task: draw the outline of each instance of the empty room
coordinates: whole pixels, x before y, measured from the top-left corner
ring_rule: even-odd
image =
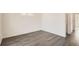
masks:
[[[79,43],[79,6],[78,8],[79,0],[74,0],[1,0],[0,3],[0,59],[79,59],[79,47],[78,49]]]
[[[65,22],[66,24],[65,18],[66,20],[66,14],[64,13],[1,13],[0,16],[0,42],[1,46],[64,46],[65,44],[66,30],[66,26]]]

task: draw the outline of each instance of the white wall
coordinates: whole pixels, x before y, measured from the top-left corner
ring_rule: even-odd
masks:
[[[27,33],[40,30],[40,29],[46,31],[59,35],[65,37],[66,35],[66,27],[65,18],[65,14],[61,13],[51,13],[39,14],[39,13],[31,15],[32,14],[28,14],[24,15],[26,14],[14,13],[7,13],[3,15],[2,25],[3,31],[2,29],[3,38],[10,37],[10,36],[14,36]]]
[[[14,13],[7,13],[5,14],[4,15],[2,23],[3,21],[3,27],[2,25],[3,30],[2,34],[3,32],[3,36],[4,38],[7,37],[18,35],[27,33],[39,30],[40,29],[41,19],[41,14],[36,13],[38,14],[34,14],[30,15],[32,14],[28,14],[24,15],[26,14]]]
[[[79,14],[75,14],[75,30],[79,30]]]
[[[2,14],[0,14],[0,43],[1,45],[2,37]]]
[[[61,36],[66,37],[66,27],[65,14],[63,13],[47,13],[43,14],[42,18],[43,16],[42,23],[42,29],[49,32],[56,34]]]

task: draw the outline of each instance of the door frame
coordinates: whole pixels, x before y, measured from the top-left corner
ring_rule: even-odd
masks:
[[[74,32],[75,31],[75,13],[66,13],[66,36],[67,36],[73,33],[72,32]],[[72,19],[70,20],[70,19]],[[71,17],[72,17],[72,18]]]

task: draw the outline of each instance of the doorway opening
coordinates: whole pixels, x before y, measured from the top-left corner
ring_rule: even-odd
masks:
[[[75,14],[75,31],[79,31],[79,14]]]
[[[67,35],[66,40],[67,40],[67,44],[71,46],[79,46],[79,14],[77,13],[69,13],[71,14],[67,14],[67,23],[66,28],[67,32],[66,30],[67,34],[68,34],[70,35]]]
[[[69,13],[67,13],[66,16],[66,34],[69,35],[73,33],[74,30],[75,32],[75,14]]]
[[[69,13],[71,14],[66,14],[66,34],[67,34],[71,35],[73,32],[77,32],[78,34],[79,30],[79,14],[75,13]]]

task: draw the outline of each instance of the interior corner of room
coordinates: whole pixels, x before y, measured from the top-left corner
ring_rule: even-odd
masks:
[[[65,23],[66,19],[65,21],[66,17],[65,18],[66,14],[64,13],[28,13],[30,14],[26,13],[24,14],[22,13],[1,13],[0,16],[0,43],[4,37],[5,38],[15,36],[29,33],[41,30],[45,31],[58,35],[62,37],[66,37],[66,23],[65,25],[66,21]]]

